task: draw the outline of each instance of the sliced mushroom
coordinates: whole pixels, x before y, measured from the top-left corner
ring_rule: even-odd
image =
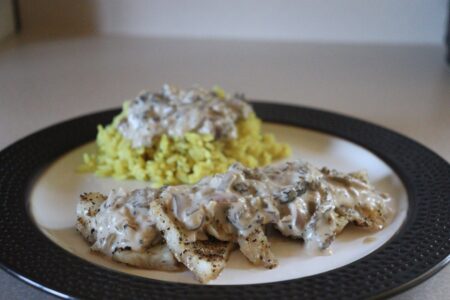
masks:
[[[183,222],[187,230],[196,230],[200,228],[203,225],[205,218],[203,210],[201,208],[197,208],[192,211],[185,211],[183,214]]]

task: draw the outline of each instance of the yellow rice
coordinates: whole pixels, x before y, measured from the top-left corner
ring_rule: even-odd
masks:
[[[203,135],[195,133],[188,133],[180,138],[175,138],[165,135],[154,139],[151,147],[145,148],[132,148],[130,141],[125,138],[116,130],[116,126],[126,115],[127,107],[126,103],[121,114],[115,117],[112,123],[104,127],[99,124],[96,142],[97,146],[97,152],[93,154],[84,153],[83,163],[78,170],[86,172],[94,172],[97,176],[112,177],[119,179],[134,179],[150,181],[153,186],[170,185],[185,183],[194,183],[206,176],[226,171],[230,164],[237,161],[248,167],[257,167],[267,165],[273,161],[290,155],[290,149],[288,145],[278,143],[272,134],[262,134],[261,129],[262,121],[253,114],[237,123],[238,133],[238,139],[220,140],[214,140],[211,135]]]

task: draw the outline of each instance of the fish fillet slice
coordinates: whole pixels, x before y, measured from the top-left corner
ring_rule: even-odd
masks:
[[[269,269],[276,267],[278,263],[274,255],[271,250],[270,244],[265,234],[262,226],[257,228],[251,233],[247,237],[239,236],[238,241],[240,247],[240,251],[246,256],[249,261],[256,265],[261,265]]]
[[[162,244],[151,247],[142,252],[130,250],[120,249],[112,254],[112,260],[141,268],[171,271],[177,271],[182,269],[182,265],[178,262],[167,247],[166,245]],[[77,207],[77,217],[76,228],[89,243],[92,244],[96,242],[95,219],[97,212],[101,209],[101,205],[108,197],[100,193],[93,192],[91,193],[85,193],[81,195]]]
[[[154,217],[158,228],[165,239],[168,247],[176,258],[190,270],[191,270],[200,282],[205,283],[218,277],[218,276],[224,268],[233,247],[233,242],[225,242],[214,240],[189,242],[185,230],[170,216],[166,213],[161,205],[156,202],[152,202],[150,206],[150,212]]]
[[[150,248],[144,252],[140,252],[128,250],[118,250],[113,254],[112,259],[116,261],[141,268],[150,269],[162,270],[169,271],[178,271],[182,269],[182,265],[177,261],[169,249],[165,244],[160,244]]]

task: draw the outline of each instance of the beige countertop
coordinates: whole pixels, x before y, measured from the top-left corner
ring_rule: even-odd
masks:
[[[445,64],[445,48],[436,46],[403,46],[314,44],[226,41],[210,41],[123,37],[14,37],[0,44],[0,150],[20,138],[41,128],[72,117],[117,106],[125,99],[133,98],[141,89],[157,90],[166,81],[182,86],[191,86],[194,82],[207,87],[218,83],[227,90],[245,92],[248,98],[269,100],[315,107],[343,113],[385,126],[419,141],[449,161],[450,157],[450,70]],[[447,267],[420,285],[392,298],[394,299],[446,299],[450,293],[450,267]],[[52,299],[53,297],[30,287],[0,270],[0,299]]]

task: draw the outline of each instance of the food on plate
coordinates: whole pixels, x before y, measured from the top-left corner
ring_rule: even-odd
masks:
[[[153,225],[153,221],[146,215],[144,203],[139,204],[142,206],[135,209],[141,210],[134,222],[125,214],[129,212],[129,203],[122,203],[121,213],[112,214],[111,209],[108,205],[107,197],[99,193],[86,193],[81,195],[77,207],[77,217],[76,228],[87,241],[92,244],[92,250],[99,251],[109,256],[114,260],[133,266],[149,269],[153,269],[169,271],[174,271],[179,270],[181,266],[164,243],[159,240],[160,235],[154,231]],[[105,251],[105,244],[110,243],[112,238],[115,243],[114,249],[109,252]],[[135,232],[132,228],[137,228],[138,225],[140,230]],[[120,205],[117,201],[114,205]],[[136,190],[135,194],[141,193]],[[122,238],[122,242],[118,241]]]
[[[150,213],[155,220],[155,227],[161,234],[164,239],[166,244],[177,260],[184,264],[187,268],[193,272],[199,281],[205,283],[217,277],[223,269],[225,265],[233,246],[233,241],[210,240],[206,235],[201,238],[192,237],[192,231],[184,227],[175,219],[166,213],[166,208],[155,201],[150,204]]]
[[[272,226],[285,236],[304,241],[306,249],[326,250],[338,234],[350,223],[373,230],[381,230],[386,223],[389,213],[388,204],[389,196],[375,189],[364,172],[344,173],[326,168],[318,169],[306,162],[298,160],[254,169],[248,168],[239,163],[232,164],[226,172],[207,177],[192,185],[165,186],[158,188],[145,188],[127,192],[122,189],[114,190],[107,196],[96,193],[82,195],[77,208],[77,228],[90,244],[92,249],[111,257],[115,260],[143,268],[173,270],[179,268],[179,262],[192,271],[200,282],[207,282],[217,277],[224,267],[232,248],[236,245],[251,263],[271,269],[278,266],[265,230]]]
[[[288,156],[291,152],[287,145],[278,143],[273,135],[261,133],[261,120],[257,118],[253,109],[245,100],[243,95],[229,95],[219,88],[208,90],[198,87],[184,90],[165,84],[160,93],[143,92],[135,99],[124,103],[122,112],[114,118],[113,123],[104,127],[99,124],[97,138],[97,153],[84,155],[84,162],[79,170],[93,172],[101,176],[110,176],[120,179],[129,179],[150,180],[154,186],[169,184],[194,183],[206,176],[224,172],[233,162],[239,162],[248,167],[264,166],[274,161]]]

